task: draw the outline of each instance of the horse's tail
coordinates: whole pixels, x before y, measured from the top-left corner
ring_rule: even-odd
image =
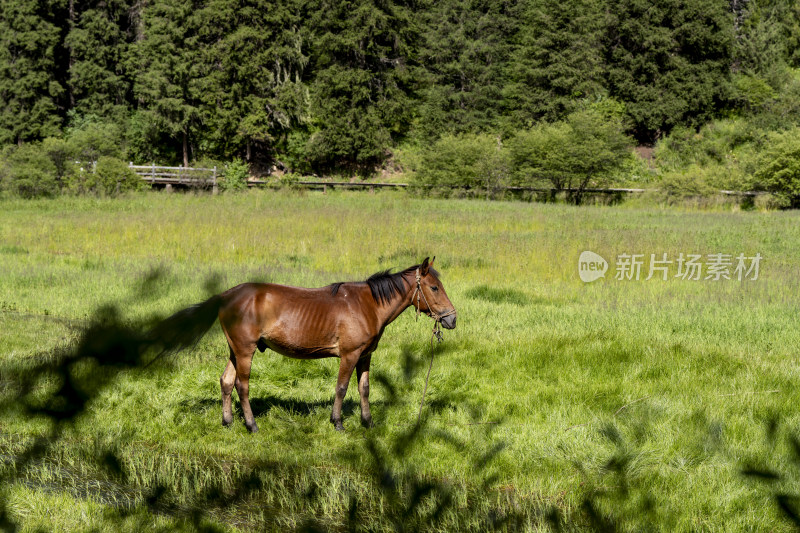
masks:
[[[193,346],[201,339],[214,323],[217,318],[223,299],[221,295],[215,295],[207,300],[184,309],[161,321],[150,330],[149,337],[152,343],[159,347],[161,353],[177,352]]]

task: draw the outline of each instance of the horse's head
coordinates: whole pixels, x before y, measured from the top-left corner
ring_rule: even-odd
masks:
[[[455,308],[449,299],[441,282],[436,272],[432,267],[436,257],[431,262],[427,257],[418,268],[417,290],[420,292],[415,296],[413,304],[417,307],[419,311],[441,321],[442,326],[448,329],[454,329],[456,325],[456,320],[457,316]]]

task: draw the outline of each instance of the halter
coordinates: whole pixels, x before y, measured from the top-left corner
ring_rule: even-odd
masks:
[[[428,302],[421,287],[421,277],[419,268],[417,268],[415,273],[416,283],[416,288],[412,298],[412,306],[416,297],[416,319],[417,321],[421,312],[420,301],[420,295],[425,302],[428,308],[428,315],[434,319],[434,324],[430,343],[431,349],[431,359],[428,371],[426,377],[421,401],[418,414],[417,425],[421,420],[421,413],[425,398],[428,386],[428,382],[432,368],[434,352],[433,349],[433,340],[435,337],[439,343],[443,340],[443,335],[440,328],[440,321],[445,317],[456,313],[455,309],[442,314],[437,314],[432,308]]]
[[[415,273],[416,283],[415,293],[412,296],[412,306],[414,302],[414,298],[416,298],[416,319],[418,320],[420,313],[421,315],[420,295],[428,308],[428,316],[434,319],[434,323],[431,341],[431,348],[433,345],[433,340],[435,337],[439,343],[443,340],[443,335],[441,331],[440,324],[443,318],[456,313],[455,309],[442,314],[437,314],[432,308],[428,302],[421,287],[421,277],[419,268],[417,268]]]

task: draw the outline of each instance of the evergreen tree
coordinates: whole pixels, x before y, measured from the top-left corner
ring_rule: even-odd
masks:
[[[70,30],[64,42],[70,54],[69,67],[69,81],[70,105],[77,114],[119,118],[119,111],[129,108],[131,85],[130,77],[125,69],[127,52],[136,30],[131,27],[134,9],[131,0],[69,0]]]
[[[304,37],[299,29],[300,23],[296,7],[286,3],[272,0],[211,0],[197,13],[201,55],[200,78],[203,121],[209,133],[204,136],[204,146],[211,152],[227,156],[243,152],[248,160],[255,159],[258,154],[263,161],[274,151],[274,145],[291,129],[307,119],[308,109],[307,89],[301,78],[308,59],[303,49]]]
[[[54,22],[62,16],[58,0],[0,0],[0,144],[19,143],[58,134],[62,119],[61,99],[64,95],[59,61],[62,29]]]
[[[520,3],[515,9],[515,16],[520,22],[520,28],[514,38],[514,49],[508,67],[509,81],[504,90],[509,116],[515,126],[531,127],[537,119],[556,120],[562,118],[575,109],[582,99],[597,98],[605,93],[603,74],[605,66],[602,49],[602,39],[607,21],[607,2],[603,0],[575,0],[567,2],[559,0],[529,0]]]
[[[419,51],[420,63],[427,69],[428,77],[426,89],[422,93],[418,128],[423,138],[434,138],[446,131],[483,131],[497,127],[502,115],[504,104],[505,73],[511,50],[511,39],[518,28],[512,16],[513,1],[463,0],[445,0],[431,3],[422,15],[424,22],[423,44]]]
[[[150,132],[156,131],[179,143],[184,166],[188,166],[190,158],[190,137],[200,126],[201,92],[205,89],[196,83],[199,76],[201,51],[198,47],[199,40],[195,14],[198,7],[192,0],[157,0],[145,9],[143,15],[143,38],[132,47],[131,59],[138,67],[134,87],[134,92],[139,109],[138,120],[144,122],[141,128]]]
[[[731,60],[733,40],[733,16],[725,3],[700,0],[616,0],[610,3],[610,17],[605,37],[606,82],[611,95],[624,103],[634,127],[634,134],[642,142],[654,141],[679,123],[695,126],[706,121],[725,105],[729,97]]]
[[[312,58],[314,76],[311,89],[313,131],[305,147],[309,158],[318,169],[329,169],[340,165],[350,171],[368,171],[385,158],[388,148],[406,133],[412,117],[412,96],[416,82],[412,46],[418,35],[410,7],[390,0],[313,0],[307,5],[310,15],[307,22],[314,31],[313,53]]]

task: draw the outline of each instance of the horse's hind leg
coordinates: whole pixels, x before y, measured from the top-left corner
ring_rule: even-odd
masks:
[[[369,428],[373,426],[369,403],[369,370],[371,354],[367,354],[358,360],[356,364],[356,371],[358,383],[358,389],[360,394],[361,416],[361,422],[364,427]]]
[[[233,420],[231,395],[236,377],[235,354],[232,348],[230,350],[230,358],[220,379],[222,398],[222,422],[223,426],[229,426]]]
[[[259,431],[253,415],[249,400],[249,380],[253,355],[255,350],[255,343],[252,344],[245,348],[238,347],[234,350],[236,358],[235,363],[236,376],[235,383],[241,406],[245,420],[245,424],[248,430],[252,433]]]

